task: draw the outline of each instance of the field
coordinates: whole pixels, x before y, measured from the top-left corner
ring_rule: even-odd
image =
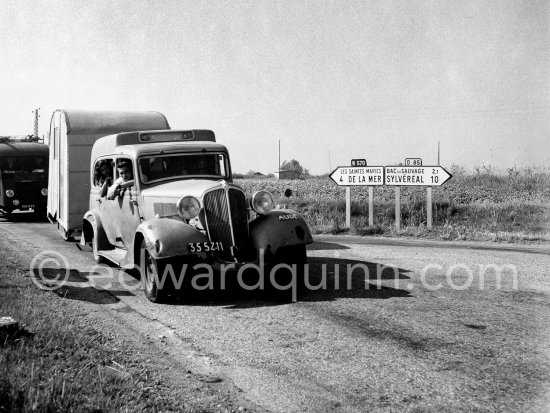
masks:
[[[363,235],[408,236],[452,240],[496,241],[513,242],[550,242],[550,170],[540,168],[510,169],[498,172],[489,167],[482,167],[470,172],[461,167],[453,166],[450,171],[454,177],[441,187],[435,187],[433,191],[433,229],[426,228],[426,188],[401,187],[401,216],[402,228],[398,231],[395,226],[395,193],[392,187],[377,187],[374,192],[374,227],[368,227],[368,187],[352,187],[351,228],[345,228],[345,188],[338,186],[327,176],[297,180],[255,179],[236,179],[249,195],[260,189],[271,191],[278,205],[284,205],[303,214],[314,233],[345,233]],[[294,194],[289,198],[284,198],[284,192],[289,187]]]

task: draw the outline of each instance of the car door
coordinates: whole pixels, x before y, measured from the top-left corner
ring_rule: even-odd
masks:
[[[136,229],[140,222],[140,203],[138,199],[138,192],[135,178],[134,184],[127,188],[123,189],[118,197],[110,202],[111,206],[112,216],[115,222],[115,246],[126,249],[132,245]],[[120,157],[116,159],[118,163],[123,159],[127,160],[131,164],[131,168],[134,178],[136,177],[136,165],[130,158],[124,157]]]
[[[112,209],[111,201],[108,201],[106,195],[108,187],[113,184],[114,168],[114,158],[110,157],[104,157],[96,159],[92,172],[92,182],[90,196],[90,209],[96,209],[103,228],[110,243],[114,245],[116,239],[115,222]]]

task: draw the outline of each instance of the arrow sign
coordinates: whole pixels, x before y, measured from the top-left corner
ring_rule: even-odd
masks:
[[[384,184],[384,167],[382,166],[354,167],[348,166],[340,166],[331,173],[330,177],[334,182],[340,186],[378,186]]]
[[[452,177],[450,173],[440,166],[385,166],[385,185],[396,186],[440,186]]]

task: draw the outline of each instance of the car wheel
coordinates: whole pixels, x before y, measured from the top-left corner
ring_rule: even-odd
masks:
[[[166,298],[166,293],[159,286],[159,273],[160,266],[158,262],[150,253],[145,242],[143,239],[140,250],[140,274],[146,298],[150,301],[156,303],[163,302]]]
[[[305,245],[300,245],[296,246],[283,247],[278,250],[271,262],[269,274],[266,274],[269,280],[269,291],[275,299],[285,301],[295,301],[299,299],[304,295],[305,289],[305,264],[307,264],[307,258]],[[289,269],[284,267],[275,269],[278,264],[285,264],[293,267],[295,271]],[[275,270],[273,279],[271,278],[271,269]],[[290,285],[290,288],[284,288]]]

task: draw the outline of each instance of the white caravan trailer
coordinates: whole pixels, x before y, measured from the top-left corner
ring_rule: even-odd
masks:
[[[66,241],[81,233],[83,216],[89,207],[90,179],[90,156],[93,144],[98,139],[104,136],[117,133],[144,130],[162,130],[171,129],[165,116],[158,112],[87,111],[58,109],[53,112],[50,125],[50,147],[47,214],[50,221],[56,225]]]

